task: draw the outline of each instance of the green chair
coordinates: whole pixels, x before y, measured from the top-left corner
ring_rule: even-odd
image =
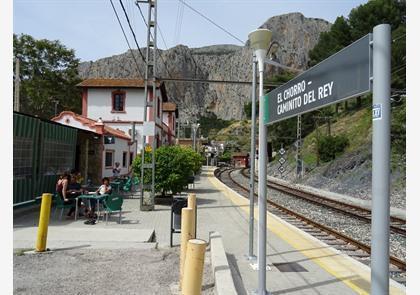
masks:
[[[124,185],[123,186],[122,190],[125,192],[130,192],[131,190],[132,183],[131,178],[128,178]]]
[[[60,218],[61,221],[64,209],[69,209],[73,207],[75,205],[71,204],[65,204],[63,199],[57,194],[54,194],[55,207],[54,216],[55,218],[57,209],[61,209]]]
[[[114,183],[110,183],[111,189],[112,187],[112,192],[117,193],[119,190],[119,184]]]
[[[123,199],[120,195],[112,194],[107,196],[106,197],[104,201],[104,212],[106,215],[106,225],[108,222],[108,216],[114,212],[118,212],[119,210],[119,222],[121,225],[121,219],[122,209]]]
[[[133,185],[139,185],[140,183],[140,181],[138,177],[136,176],[134,177],[133,178]]]

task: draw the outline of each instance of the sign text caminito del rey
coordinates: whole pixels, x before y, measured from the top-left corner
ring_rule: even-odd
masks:
[[[269,124],[323,107],[327,105],[367,93],[371,91],[370,74],[370,58],[371,52],[370,47],[371,33],[362,38],[328,58],[281,86],[268,93],[264,98],[265,112],[264,124]]]

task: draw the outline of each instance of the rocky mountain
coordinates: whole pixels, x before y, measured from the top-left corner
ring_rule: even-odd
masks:
[[[247,41],[246,46],[224,45],[217,45],[198,48],[191,48],[181,45],[165,50],[159,50],[157,71],[159,77],[174,78],[190,78],[210,80],[252,81],[252,64],[251,60],[252,52]],[[209,111],[224,119],[240,119],[244,118],[243,105],[250,100],[251,89],[250,85],[208,83],[174,82],[165,82],[170,99],[178,104],[181,116],[184,120],[193,117],[206,115]],[[273,39],[280,44],[272,49],[272,57],[281,63],[293,68],[304,69],[308,61],[308,53],[317,43],[320,33],[329,30],[331,24],[324,20],[304,17],[300,12],[271,17],[259,28],[267,28],[273,31]],[[126,53],[105,58],[92,62],[84,62],[80,64],[79,71],[81,78],[106,77],[134,78],[139,76],[139,72],[136,67],[131,53],[127,51]],[[143,77],[144,65],[138,52],[134,49],[133,53],[140,65],[140,70]],[[269,66],[268,71],[269,76],[279,72],[279,69]],[[145,49],[141,48],[144,55]]]

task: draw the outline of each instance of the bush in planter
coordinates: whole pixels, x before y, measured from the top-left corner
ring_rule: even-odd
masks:
[[[175,194],[181,192],[184,187],[188,185],[188,177],[199,171],[201,167],[202,159],[200,155],[189,148],[183,148],[179,146],[162,146],[157,149],[155,154],[156,160],[155,183],[155,188],[156,192],[161,191],[164,196],[169,191]],[[141,177],[141,155],[138,155],[133,162],[133,172],[139,177]],[[145,183],[151,183],[151,170],[146,168]],[[151,153],[145,153],[145,159],[147,163],[151,162]]]

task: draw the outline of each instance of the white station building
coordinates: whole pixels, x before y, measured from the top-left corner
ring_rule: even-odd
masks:
[[[121,174],[128,174],[128,166],[122,168],[121,163],[131,163],[134,156],[142,151],[142,138],[144,130],[149,134],[155,134],[157,141],[157,146],[175,144],[175,131],[177,112],[176,105],[168,100],[164,83],[159,81],[156,91],[157,107],[155,119],[153,115],[153,107],[147,107],[146,119],[144,116],[144,110],[146,103],[144,79],[109,79],[95,78],[84,80],[76,86],[82,87],[82,114],[78,114],[68,111],[64,111],[52,119],[52,121],[82,129],[95,132],[104,136],[103,160],[103,176],[112,176],[112,166],[118,161],[122,170]],[[146,144],[152,144],[152,136],[146,136]],[[148,93],[149,101],[152,101],[152,90],[149,86]],[[133,125],[135,129],[135,142],[131,137]]]

